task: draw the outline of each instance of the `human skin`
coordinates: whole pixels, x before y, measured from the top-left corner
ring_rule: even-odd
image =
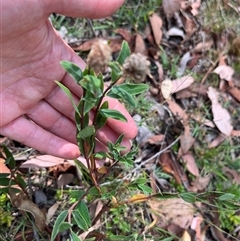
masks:
[[[0,77],[0,134],[8,137],[42,152],[68,159],[75,158],[80,155],[79,150],[76,144],[76,129],[74,121],[74,111],[68,98],[64,93],[56,84],[54,80],[60,81],[69,88],[76,102],[81,98],[81,89],[59,64],[61,60],[72,61],[84,70],[85,64],[63,40],[49,22],[48,17],[53,12],[73,17],[86,18],[101,18],[114,13],[122,4],[124,0],[20,0],[16,1],[2,0],[0,6],[0,11],[1,15],[0,20],[0,35],[1,39],[0,46]],[[126,123],[111,119],[108,120],[107,124],[102,130],[98,132],[97,137],[101,142],[97,147],[101,150],[108,141],[115,141],[120,134],[124,133],[125,137],[122,144],[130,149],[130,140],[137,134],[137,129],[133,120],[129,114],[117,100],[109,99],[109,108],[120,111],[128,120]]]

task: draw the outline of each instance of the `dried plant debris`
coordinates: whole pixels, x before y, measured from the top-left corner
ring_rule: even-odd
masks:
[[[133,53],[126,59],[123,65],[123,74],[125,77],[129,77],[133,78],[136,82],[143,82],[149,72],[150,61],[147,60],[146,56],[145,56],[140,53],[136,53],[138,54]]]

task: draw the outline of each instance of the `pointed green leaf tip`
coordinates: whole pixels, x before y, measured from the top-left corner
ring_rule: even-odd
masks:
[[[61,61],[60,63],[62,67],[66,70],[68,74],[70,74],[77,83],[83,78],[82,70],[76,65],[74,63],[66,61]]]
[[[127,42],[125,41],[123,41],[121,48],[121,50],[117,59],[117,63],[118,61],[122,66],[127,57],[129,57],[131,53],[131,51]]]
[[[122,121],[127,122],[127,121],[126,117],[119,112],[119,111],[108,109],[103,109],[99,110],[101,114],[107,118],[111,118]]]

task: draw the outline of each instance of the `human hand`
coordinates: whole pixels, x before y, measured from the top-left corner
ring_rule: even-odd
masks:
[[[15,2],[7,1],[3,1],[0,7],[1,15],[1,47],[0,60],[2,64],[1,69],[0,102],[1,106],[0,111],[0,134],[43,152],[64,158],[75,158],[80,155],[79,150],[76,144],[76,128],[74,122],[74,111],[70,102],[64,93],[56,84],[54,80],[60,81],[71,90],[71,91],[77,103],[81,95],[81,89],[71,77],[64,71],[59,62],[65,60],[73,62],[82,68],[86,65],[61,38],[48,20],[49,15],[53,12],[74,17],[100,18],[112,14],[123,2],[123,0],[70,0],[66,1],[62,0],[55,1],[43,0],[20,0]],[[97,148],[104,148],[108,141],[115,141],[120,134],[124,133],[125,137],[122,144],[129,148],[130,144],[129,139],[131,139],[136,135],[137,131],[134,121],[121,104],[117,100],[109,99],[109,108],[120,111],[129,120],[126,123],[110,119],[107,124],[102,130],[98,132],[97,137],[101,142]]]

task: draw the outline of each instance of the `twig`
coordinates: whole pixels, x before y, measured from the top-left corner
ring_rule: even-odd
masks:
[[[208,70],[206,74],[204,76],[201,81],[201,84],[203,84],[213,70],[223,55],[225,54],[226,50],[224,49],[219,55],[218,57],[212,65]]]
[[[174,145],[180,140],[180,135],[175,141],[170,144],[170,145],[158,152],[154,155],[137,166],[137,167],[132,170],[132,174],[133,173],[139,169],[150,161],[155,158],[157,158],[164,152],[169,149]],[[126,175],[123,179],[123,181],[127,179],[130,174]]]

